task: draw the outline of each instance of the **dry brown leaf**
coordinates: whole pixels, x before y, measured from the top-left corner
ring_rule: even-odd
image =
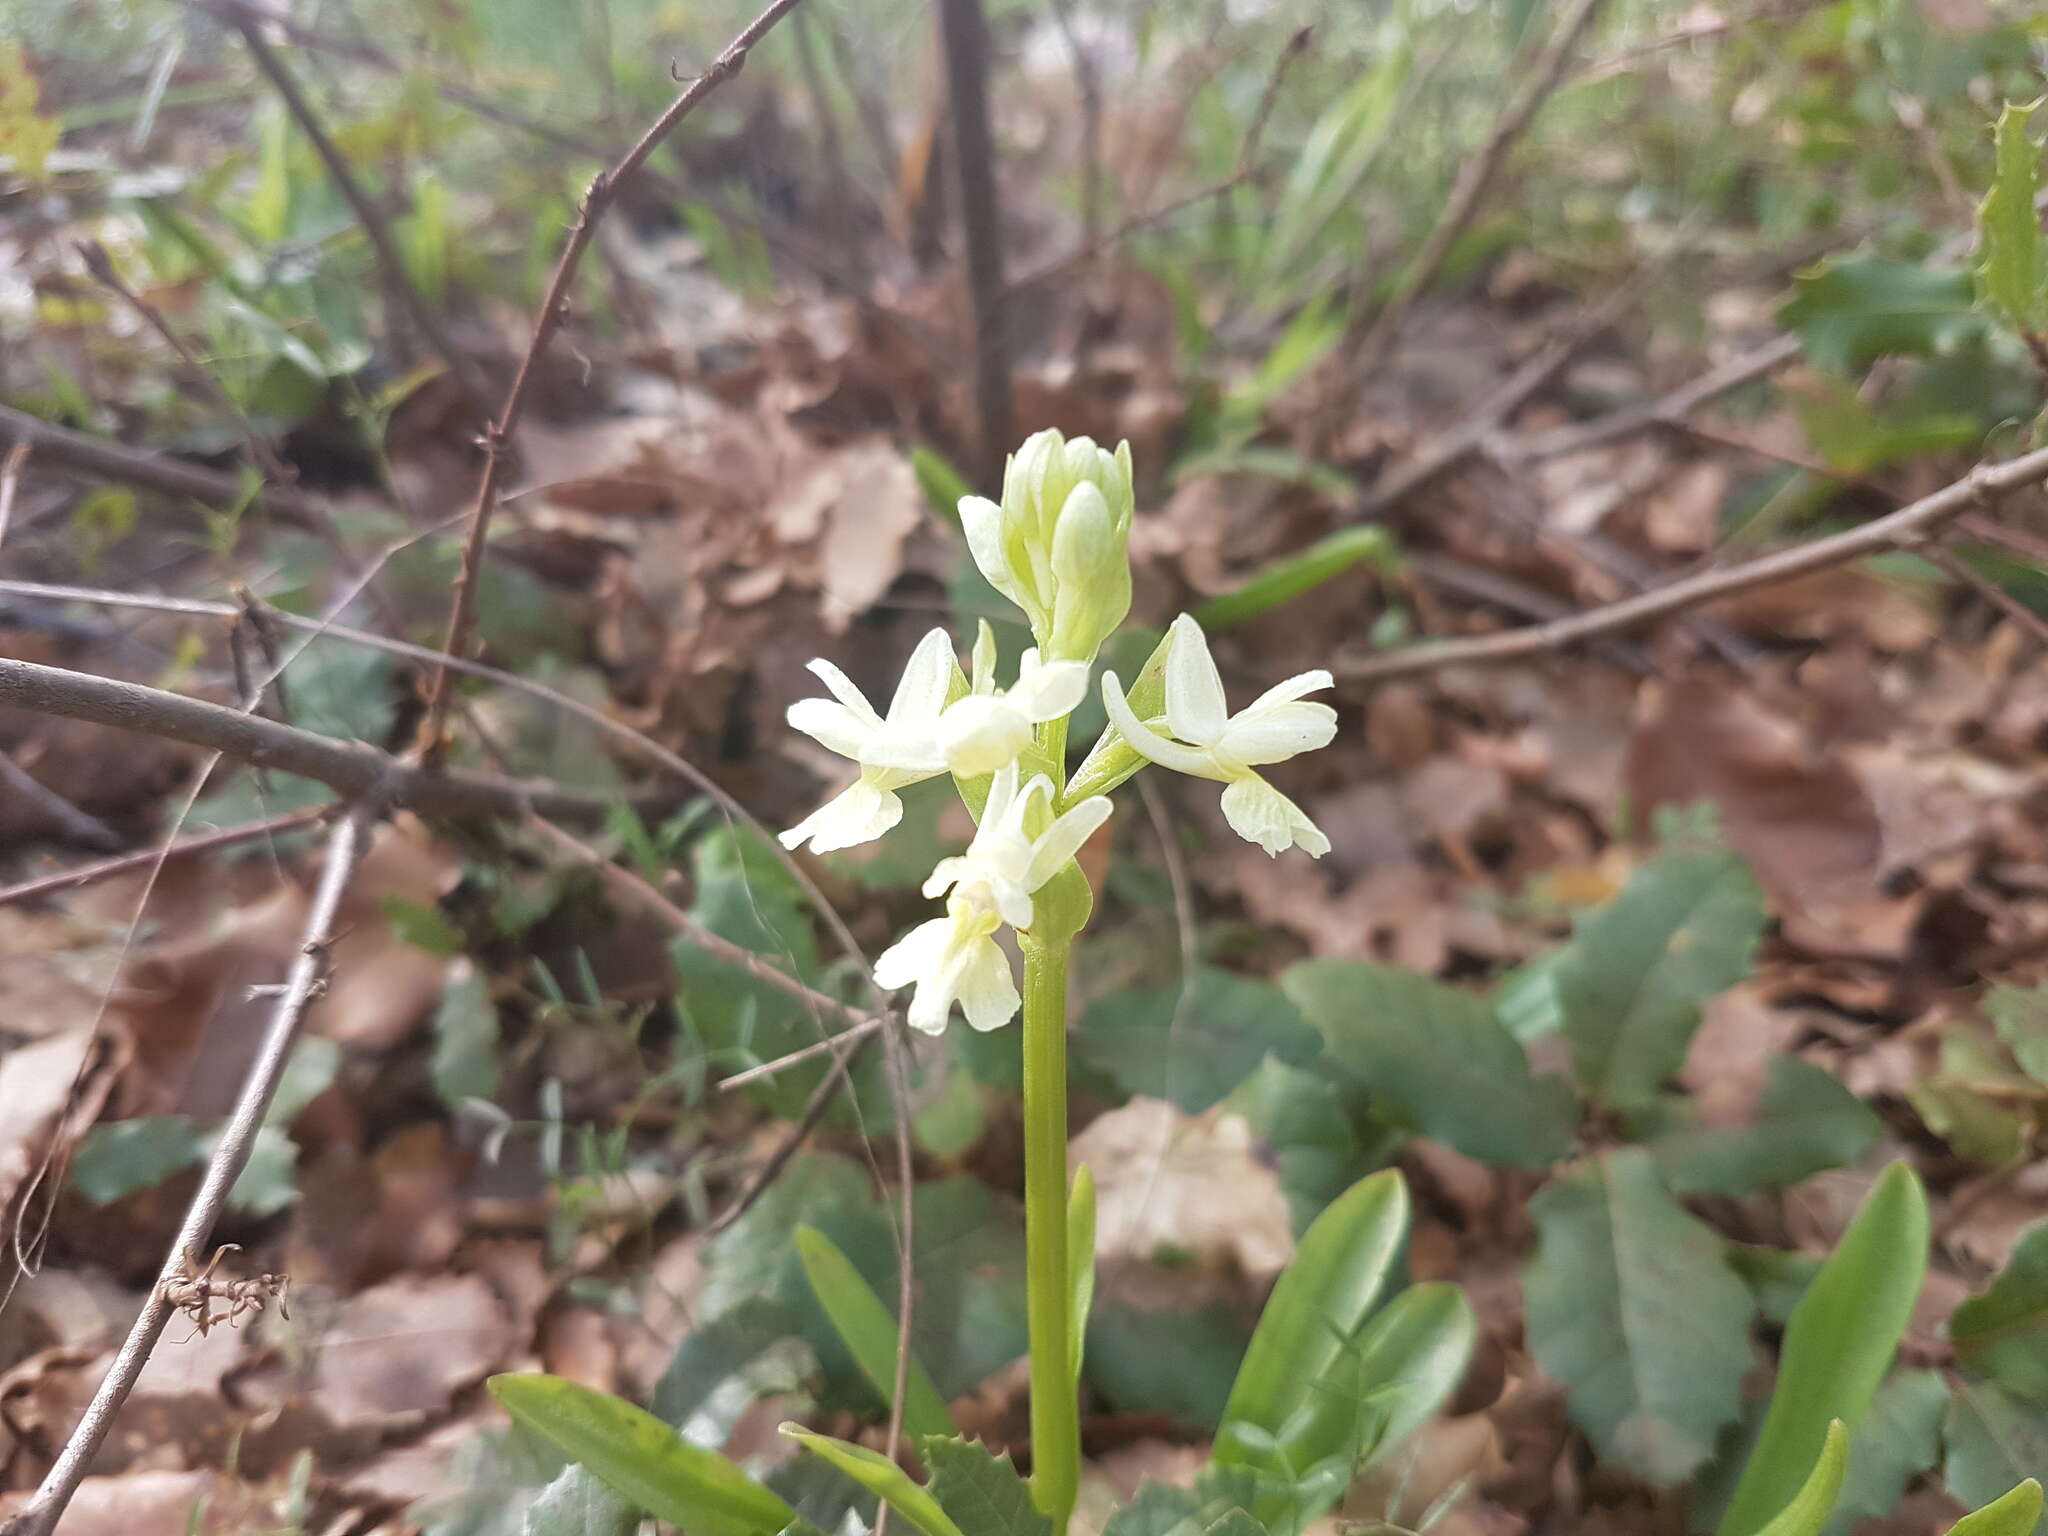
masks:
[[[134,1471],[118,1476],[87,1477],[79,1486],[61,1521],[63,1536],[246,1536],[249,1532],[281,1529],[288,1523],[291,1499],[288,1489],[260,1489],[220,1472],[208,1470]],[[0,1495],[0,1518],[14,1511],[23,1496]]]
[[[505,1363],[517,1348],[502,1306],[487,1284],[475,1276],[407,1276],[378,1285],[341,1303],[318,1340],[318,1356],[309,1390],[312,1399],[338,1427],[392,1431],[411,1427],[448,1409],[451,1398]]]

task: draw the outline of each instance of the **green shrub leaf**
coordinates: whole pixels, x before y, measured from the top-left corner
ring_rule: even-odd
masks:
[[[1201,965],[1188,973],[1182,984],[1158,989],[1134,989],[1107,993],[1088,1007],[1075,1030],[1074,1049],[1078,1062],[1102,1076],[1122,1094],[1166,1099],[1191,1114],[1205,1111],[1234,1091],[1271,1055],[1299,1066],[1319,1057],[1322,1043],[1285,992],[1271,983]]]
[[[1885,1171],[1794,1310],[1785,1331],[1777,1382],[1762,1430],[1719,1529],[1719,1536],[1752,1536],[1792,1497],[1822,1448],[1831,1420],[1840,1419],[1853,1431],[1862,1423],[1907,1326],[1928,1262],[1929,1220],[1925,1193],[1908,1164],[1897,1161]]]
[[[1541,1239],[1524,1284],[1530,1349],[1548,1372],[1566,1386],[1572,1415],[1607,1457],[1651,1480],[1670,1483],[1686,1477],[1713,1453],[1717,1432],[1739,1412],[1741,1380],[1749,1361],[1747,1329],[1753,1309],[1750,1293],[1729,1265],[1719,1237],[1686,1212],[1666,1190],[1648,1153],[1628,1148],[1578,1166],[1538,1194],[1530,1205]]]
[[[1992,187],[1979,208],[1979,291],[2016,330],[2037,334],[2048,328],[2048,252],[2044,252],[2036,198],[2041,150],[2030,136],[2030,121],[2039,103],[2005,104],[1995,128],[1995,171]]]
[[[1738,1128],[1688,1127],[1666,1131],[1648,1143],[1668,1186],[1681,1193],[1746,1194],[1758,1188],[1789,1185],[1822,1170],[1851,1164],[1882,1130],[1878,1116],[1826,1070],[1786,1055],[1770,1061],[1766,1083],[1751,1124]]]
[[[524,1513],[521,1536],[632,1536],[640,1523],[639,1512],[616,1495],[604,1483],[580,1465],[571,1465],[547,1486]]]
[[[1028,1484],[1015,1470],[1008,1455],[994,1456],[980,1443],[954,1437],[924,1440],[923,1457],[931,1472],[930,1491],[964,1536],[1049,1536],[1052,1521],[1034,1505]]]
[[[1760,893],[1745,864],[1733,853],[1688,851],[1665,854],[1639,868],[1611,905],[1581,920],[1555,982],[1573,1063],[1581,1084],[1598,1104],[1625,1109],[1652,1103],[1660,1085],[1682,1065],[1704,1001],[1744,978],[1764,917]]]
[[[517,1422],[587,1469],[635,1507],[701,1536],[775,1536],[797,1518],[790,1506],[723,1456],[691,1444],[660,1420],[625,1401],[560,1378],[535,1373],[494,1376],[486,1385]]]
[[[1949,1493],[1970,1506],[1988,1505],[2022,1482],[2035,1478],[2048,1466],[2048,1411],[2004,1391],[1995,1384],[1964,1381],[1955,1390],[1944,1425],[1945,1446],[1944,1477]],[[2035,1536],[2048,1532],[2048,1524],[2036,1511]]]
[[[1950,1318],[1950,1334],[1959,1361],[2012,1392],[2048,1403],[2048,1222],[2039,1222],[2024,1230],[2006,1265],[1984,1292],[1961,1303]]]
[[[1860,1520],[1891,1515],[1910,1479],[1936,1466],[1941,1456],[1941,1422],[1949,1400],[1949,1388],[1939,1372],[1927,1368],[1896,1372],[1876,1393],[1867,1415],[1852,1437],[1847,1471],[1828,1536],[1851,1536]]]
[[[1289,968],[1282,986],[1321,1033],[1330,1057],[1337,1067],[1423,1133],[1475,1159],[1512,1166],[1541,1167],[1570,1151],[1572,1110],[1554,1079],[1534,1080],[1524,1050],[1499,1021],[1488,1001],[1406,970],[1360,961],[1308,961]]]
[[[1845,377],[1878,357],[1893,354],[1926,356],[1950,350],[1982,329],[1982,317],[1974,310],[1973,276],[1962,268],[1939,269],[1871,254],[1828,260],[1797,276],[1795,296],[1778,312],[1781,323],[1801,336],[1808,357],[1819,367]]]

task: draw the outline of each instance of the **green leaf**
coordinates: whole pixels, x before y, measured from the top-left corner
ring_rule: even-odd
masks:
[[[1652,1102],[1660,1086],[1683,1062],[1704,1001],[1744,978],[1765,918],[1760,893],[1743,860],[1730,852],[1665,853],[1637,870],[1612,904],[1580,921],[1555,983],[1578,1079],[1598,1104],[1625,1109]]]
[[[1078,1384],[1084,1358],[1086,1330],[1093,1302],[1096,1273],[1096,1189],[1091,1169],[1084,1162],[1076,1168],[1069,1196],[1067,1222],[1071,1351],[1070,1377]]]
[[[899,1327],[896,1319],[837,1246],[815,1227],[798,1226],[793,1239],[814,1294],[861,1369],[886,1405],[894,1397],[899,1359]],[[955,1432],[946,1403],[920,1363],[913,1356],[907,1369],[902,1425],[915,1440],[948,1438]]]
[[[980,1443],[947,1436],[924,1441],[923,1457],[931,1472],[930,1491],[964,1536],[1049,1536],[1053,1522],[1034,1505],[1028,1484],[1015,1470],[1007,1453],[997,1458]]]
[[[1079,1064],[1103,1077],[1124,1095],[1166,1099],[1192,1114],[1208,1110],[1252,1075],[1269,1053],[1293,1065],[1306,1065],[1320,1055],[1320,1041],[1286,993],[1271,983],[1200,965],[1187,974],[1180,986],[1106,993],[1086,1009],[1074,1033],[1073,1048]]]
[[[1949,1493],[1969,1506],[1985,1506],[2022,1482],[2036,1478],[2048,1464],[2048,1411],[2011,1395],[1994,1384],[1965,1381],[1958,1384],[1944,1425],[1945,1444],[1944,1479]],[[2048,1523],[2037,1514],[2033,1532],[2038,1536],[2048,1533]]]
[[[1949,1400],[1948,1385],[1937,1370],[1921,1369],[1896,1372],[1877,1392],[1862,1424],[1854,1433],[1844,1485],[1828,1528],[1829,1536],[1851,1536],[1861,1520],[1887,1516],[1894,1510],[1909,1480],[1935,1466],[1939,1459],[1941,1422]]]
[[[394,893],[387,893],[379,898],[379,908],[395,935],[403,942],[439,957],[453,957],[461,953],[465,944],[464,934],[443,915],[437,907],[416,901]]]
[[[2048,252],[2044,252],[2036,199],[2041,151],[2030,136],[2031,118],[2040,101],[2025,105],[2006,102],[1995,127],[1995,178],[1978,211],[1979,247],[1978,281],[1980,294],[2019,332],[2037,334],[2048,328]]]
[[[1983,1012],[1992,1022],[2000,1040],[2009,1048],[2021,1069],[2037,1083],[2048,1084],[2048,981],[2027,989],[2006,985],[1994,987],[1985,996],[1982,1003]]]
[[[1978,418],[1967,412],[1919,409],[1880,415],[1845,381],[1821,377],[1797,397],[1797,411],[1809,441],[1831,468],[1857,476],[1912,457],[1955,450],[1977,442],[1983,433]]]
[[[1103,1536],[1198,1536],[1203,1527],[1199,1517],[1205,1502],[1203,1496],[1193,1489],[1159,1483],[1142,1484],[1133,1499],[1115,1512],[1104,1527]]]
[[[1822,1170],[1852,1164],[1883,1128],[1878,1116],[1825,1069],[1782,1055],[1769,1062],[1767,1081],[1751,1124],[1738,1128],[1685,1128],[1665,1132],[1649,1142],[1649,1148],[1670,1188],[1681,1193],[1746,1194],[1758,1188],[1789,1185]]]
[[[1829,1521],[1842,1485],[1849,1451],[1849,1432],[1839,1419],[1829,1423],[1820,1454],[1810,1474],[1784,1508],[1764,1527],[1758,1536],[1817,1536]]]
[[[1322,1034],[1330,1058],[1337,1067],[1423,1133],[1473,1158],[1509,1166],[1541,1167],[1570,1153],[1572,1113],[1555,1080],[1533,1080],[1525,1053],[1483,999],[1403,969],[1355,961],[1321,960],[1294,965],[1282,977],[1282,986]]]
[[[299,1198],[296,1177],[297,1146],[277,1123],[268,1123],[260,1127],[251,1144],[249,1156],[227,1196],[233,1207],[259,1217],[271,1216],[289,1207]],[[218,1135],[207,1139],[206,1155],[210,1157]]]
[[[787,1504],[722,1455],[692,1445],[660,1420],[624,1401],[564,1379],[537,1374],[514,1374],[491,1377],[486,1386],[513,1419],[583,1466],[636,1507],[700,1536],[774,1536],[797,1517]]]
[[[90,1129],[73,1154],[69,1181],[80,1194],[96,1205],[106,1205],[136,1191],[153,1187],[171,1174],[202,1162],[209,1139],[186,1115],[140,1117],[98,1124]]]
[[[1194,619],[1209,633],[1250,620],[1321,585],[1357,565],[1366,564],[1386,572],[1398,564],[1389,532],[1377,526],[1361,526],[1341,530],[1297,553],[1271,563],[1238,588],[1206,600],[1193,609]]]
[[[1949,1331],[1959,1362],[2019,1395],[2048,1403],[2048,1221],[2035,1223],[2022,1233],[2006,1264],[1985,1291],[1961,1303],[1951,1316]]]
[[[924,445],[911,448],[909,459],[916,481],[934,511],[957,530],[961,526],[957,503],[973,493],[973,487],[964,475],[938,452]]]
[[[1720,1536],[1751,1536],[1792,1496],[1818,1454],[1831,1420],[1840,1419],[1854,1431],[1862,1422],[1908,1324],[1928,1263],[1929,1219],[1925,1193],[1908,1164],[1896,1161],[1886,1169],[1792,1314],[1782,1343],[1777,1384],[1758,1440],[1718,1531]]]
[[[1250,1329],[1239,1309],[1219,1302],[1192,1308],[1144,1307],[1106,1297],[1093,1311],[1087,1344],[1089,1386],[1121,1412],[1163,1417],[1183,1430],[1211,1433],[1220,1420],[1249,1341]]]
[[[1466,1373],[1477,1338],[1477,1319],[1463,1290],[1452,1283],[1432,1282],[1411,1286],[1370,1320],[1357,1339],[1358,1378],[1380,1416],[1365,1466],[1385,1459],[1427,1421],[1454,1392]]]
[[[1845,377],[1880,356],[1895,354],[1926,356],[1950,350],[1982,329],[1982,319],[1974,308],[1974,280],[1964,269],[1932,269],[1918,264],[1868,254],[1828,260],[1798,275],[1793,299],[1780,309],[1779,321],[1801,336],[1808,357],[1821,368]]]
[[[2001,1496],[1968,1515],[1951,1527],[1948,1536],[2031,1536],[2040,1523],[2043,1509],[2043,1492],[2041,1484],[2030,1476]]]
[[[1529,1348],[1549,1373],[1566,1386],[1571,1413],[1606,1457],[1653,1481],[1670,1484],[1686,1477],[1713,1453],[1717,1432],[1740,1412],[1742,1377],[1749,1363],[1750,1294],[1729,1266],[1719,1237],[1687,1213],[1665,1189],[1647,1152],[1626,1148],[1579,1165],[1542,1190],[1529,1204],[1541,1238],[1524,1283]]]
[[[772,1297],[757,1296],[745,1300],[689,1330],[677,1346],[651,1397],[651,1412],[702,1444],[706,1437],[694,1433],[697,1416],[710,1411],[721,1444],[735,1415],[718,1411],[714,1398],[733,1379],[764,1374],[754,1368],[778,1346],[793,1342],[802,1324],[795,1311]],[[752,1402],[757,1394],[752,1380],[744,1381],[740,1407]]]
[[[1293,1068],[1270,1058],[1226,1103],[1231,1112],[1242,1114],[1277,1163],[1281,1184],[1288,1197],[1295,1232],[1301,1232],[1340,1194],[1367,1173],[1392,1161],[1408,1134],[1379,1116],[1366,1091],[1349,1079]]]
[[[875,1451],[806,1430],[794,1423],[783,1423],[779,1431],[825,1459],[873,1493],[927,1536],[965,1536],[929,1491],[915,1483],[899,1466]]]
[[[572,1465],[559,1475],[525,1511],[520,1536],[632,1536],[640,1522],[640,1515],[582,1466]]]
[[[1275,1439],[1312,1393],[1365,1320],[1382,1292],[1395,1252],[1405,1236],[1409,1219],[1408,1194],[1397,1172],[1390,1170],[1364,1178],[1311,1225],[1267,1302],[1226,1404],[1213,1456],[1218,1464],[1256,1466],[1263,1460],[1253,1447],[1253,1438]]]
[[[499,1021],[485,978],[466,957],[449,967],[433,1022],[434,1039],[432,1069],[435,1088],[443,1103],[453,1108],[466,1099],[491,1100],[499,1085]]]

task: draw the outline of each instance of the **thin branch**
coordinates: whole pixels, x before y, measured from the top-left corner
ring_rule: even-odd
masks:
[[[265,486],[251,494],[241,477],[150,453],[51,423],[0,403],[0,430],[33,448],[39,465],[57,466],[218,508],[258,505],[285,522],[317,531],[328,525],[328,511],[318,500],[288,486]]]
[[[1455,244],[1469,226],[1510,147],[1519,139],[1538,110],[1562,81],[1575,46],[1599,10],[1603,0],[1573,0],[1533,65],[1531,77],[1522,91],[1505,105],[1485,144],[1464,163],[1433,228],[1355,349],[1352,366],[1366,374],[1378,365],[1404,325],[1415,302],[1434,277]]]
[[[0,1531],[0,1536],[50,1536],[145,1366],[174,1309],[169,1290],[207,1248],[217,1220],[246,1162],[290,1057],[308,1006],[323,991],[328,970],[328,951],[341,898],[366,844],[372,813],[359,809],[338,821],[327,842],[325,864],[305,921],[301,943],[236,1107],[219,1136],[204,1175],[147,1300],[85,1412],[33,1497]]]
[[[868,1016],[847,1029],[770,1060],[721,1078],[718,1084],[718,1092],[729,1092],[779,1075],[821,1055],[836,1055],[850,1044],[871,1034],[884,1025],[885,1020],[877,1016]]]
[[[224,706],[144,686],[0,656],[0,704],[80,720],[209,749],[250,764],[299,775],[327,785],[347,797],[358,797],[387,785],[391,802],[426,815],[449,818],[520,817],[532,812],[571,819],[602,820],[613,802],[610,797],[563,790],[543,781],[521,781],[461,770],[436,772],[402,762],[367,745],[326,737]]]
[[[952,154],[973,323],[977,477],[985,490],[993,487],[1000,477],[1011,434],[1012,411],[1009,339],[1004,321],[1005,297],[1001,212],[989,118],[987,22],[980,0],[937,0],[946,75]]]
[[[1691,412],[1714,398],[1768,375],[1801,355],[1803,344],[1797,334],[1783,334],[1732,359],[1660,397],[1640,405],[1626,407],[1592,419],[1539,434],[1496,437],[1486,445],[1488,453],[1505,464],[1517,464],[1582,451],[1658,425],[1679,425]]]
[[[527,346],[499,413],[484,433],[484,464],[474,501],[442,651],[456,659],[467,651],[476,615],[476,584],[511,440],[526,407],[539,360],[568,313],[570,288],[599,223],[623,183],[635,174],[674,128],[723,83],[740,72],[751,49],[799,0],[775,0],[689,85],[612,168],[598,173],[592,180],[548,282]],[[451,705],[451,667],[445,659],[432,672],[421,736],[424,763],[434,767],[445,761],[447,716]]]
[[[1929,545],[1917,551],[1920,555],[1997,608],[2039,643],[2048,645],[2048,618],[2027,605],[1997,583],[1987,579],[1950,550],[1938,545]]]
[[[1338,665],[1334,670],[1346,680],[1369,681],[1416,674],[1448,666],[1493,663],[1556,650],[1581,641],[1610,634],[1740,592],[1777,584],[1876,553],[1921,547],[1945,523],[2014,490],[2048,481],[2048,448],[1991,466],[1980,466],[1958,482],[1858,528],[1739,564],[1709,571],[1553,622],[1483,636],[1434,642]]]
[[[4,546],[11,521],[21,475],[35,446],[29,436],[23,435],[16,438],[0,466],[0,546]]]
[[[581,700],[526,677],[379,634],[273,609],[271,616],[286,627],[353,644],[429,666],[438,666],[528,696],[591,727],[594,731],[683,781],[718,805],[728,818],[759,833],[764,847],[814,907],[841,951],[867,971],[868,959],[846,923],[809,873],[730,792],[695,765],[638,729]],[[240,610],[230,605],[193,599],[114,592],[100,589],[0,580],[0,594],[233,620]],[[874,988],[878,1012],[885,1006],[885,995]],[[546,811],[537,802],[531,809]]]
[[[206,853],[309,826],[332,816],[336,807],[327,805],[288,812],[261,820],[180,839],[160,847],[149,847],[0,888],[0,907],[40,899],[168,861]]]
[[[721,1213],[705,1225],[704,1235],[707,1239],[717,1236],[743,1217],[767,1191],[816,1128],[847,1081],[851,1072],[879,1030],[854,1041],[850,1050],[834,1059],[833,1067],[813,1091],[800,1116],[746,1186]],[[0,1536],[13,1536],[10,1532],[0,1531]]]
[[[305,135],[372,246],[383,281],[440,360],[477,418],[485,418],[488,408],[475,370],[454,344],[439,316],[412,281],[384,213],[364,190],[285,63],[264,37],[258,17],[230,1],[215,12],[240,34],[256,66],[277,91],[294,121]]]
[[[122,840],[105,822],[84,811],[15,762],[11,756],[0,751],[0,781],[43,811],[58,827],[67,840],[102,852],[121,846]]]
[[[194,383],[234,426],[243,441],[253,467],[275,484],[290,485],[296,478],[291,469],[279,459],[231,395],[168,322],[160,308],[146,299],[121,277],[105,249],[98,242],[87,240],[74,245],[91,276],[122,301],[176,353]]]

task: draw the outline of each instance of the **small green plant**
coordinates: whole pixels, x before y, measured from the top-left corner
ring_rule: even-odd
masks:
[[[807,1283],[862,1377],[887,1397],[905,1367],[904,1423],[928,1482],[864,1447],[787,1425],[785,1431],[928,1536],[1060,1536],[1074,1508],[1081,1467],[1076,1399],[1093,1281],[1094,1189],[1085,1167],[1068,1182],[1067,1113],[1068,967],[1095,900],[1074,856],[1111,813],[1109,794],[1149,764],[1217,782],[1229,826],[1270,853],[1329,851],[1329,838],[1258,770],[1328,744],[1336,712],[1303,696],[1331,686],[1328,671],[1302,672],[1232,714],[1200,624],[1178,618],[1127,687],[1106,671],[1099,687],[1110,724],[1070,776],[1068,721],[1088,693],[1091,666],[1130,608],[1129,530],[1134,501],[1129,454],[1047,432],[1031,438],[1009,463],[1001,503],[968,496],[958,506],[967,544],[984,579],[1023,613],[1035,639],[1007,687],[998,681],[995,635],[984,621],[965,673],[943,629],[919,643],[886,710],[877,710],[831,662],[812,663],[832,696],[793,705],[789,723],[860,767],[850,786],[782,837],[822,853],[875,841],[903,821],[902,790],[947,774],[979,825],[965,853],[939,860],[922,888],[947,906],[880,956],[874,978],[884,988],[914,987],[906,1020],[932,1035],[945,1030],[956,1004],[976,1031],[996,1030],[1022,1014],[1021,1066],[1025,1131],[1025,1274],[1034,1466],[1028,1483],[1003,1459],[954,1436],[939,1387],[919,1361],[898,1362],[897,1319],[827,1232],[800,1226],[793,1237]],[[1212,1465],[1194,1490],[1147,1488],[1109,1529],[1211,1510],[1249,1529],[1293,1533],[1335,1506],[1360,1466],[1416,1428],[1456,1386],[1476,1335],[1471,1309],[1455,1287],[1412,1286],[1387,1303],[1409,1218],[1406,1190],[1391,1170],[1361,1179],[1314,1220],[1265,1308],[1224,1406]],[[513,1416],[639,1509],[720,1536],[785,1529],[798,1518],[782,1498],[640,1409],[559,1380],[508,1376],[492,1386]],[[999,934],[1013,929],[1024,962],[1021,992]]]

